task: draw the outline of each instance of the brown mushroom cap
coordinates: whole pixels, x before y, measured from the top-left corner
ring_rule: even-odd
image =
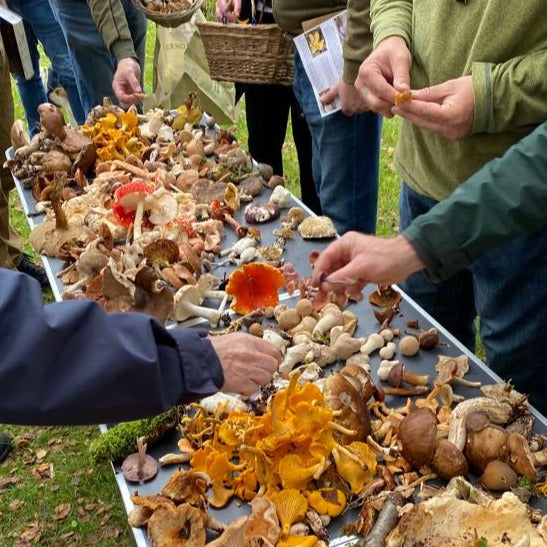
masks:
[[[140,456],[137,452],[126,457],[122,464],[121,469],[122,472],[127,481],[132,482],[144,482],[153,479],[156,475],[158,471],[158,462],[151,456],[147,454],[144,455],[142,470],[139,466],[139,458]]]
[[[148,523],[148,534],[151,541],[152,545],[160,547],[172,547],[176,546],[185,547],[201,547],[205,545],[206,539],[206,535],[205,526],[200,511],[186,502],[176,508],[168,505],[162,506],[155,510]]]
[[[144,254],[151,264],[159,263],[161,265],[175,263],[179,258],[179,247],[175,242],[164,238],[160,238],[150,243],[144,247]]]
[[[478,411],[469,413],[465,418],[466,429],[471,432],[479,432],[490,424],[490,420],[488,416],[485,412]]]
[[[261,192],[263,186],[261,178],[253,176],[247,178],[239,184],[239,189],[240,193],[254,197],[258,196]]]
[[[447,480],[457,476],[465,476],[468,471],[468,464],[462,452],[455,447],[456,446],[446,439],[440,439],[437,444],[431,464],[432,469],[440,477]]]
[[[533,482],[535,482],[537,478],[536,472],[532,455],[527,441],[520,433],[508,433],[507,442],[510,452],[509,459],[509,463],[513,470],[518,474],[527,477]]]
[[[372,430],[368,411],[365,400],[353,386],[349,380],[339,373],[335,373],[327,378],[324,387],[324,394],[326,405],[334,411],[341,411],[340,415],[336,416],[334,419],[337,423],[348,429],[355,431],[355,435],[348,435],[335,431],[334,435],[338,442],[345,444],[355,441],[362,441],[370,434]]]
[[[434,414],[430,409],[426,407],[414,411],[405,417],[401,422],[399,426],[398,436],[401,442],[402,448],[402,454],[405,459],[411,466],[416,467],[429,464],[433,458],[436,446],[436,419]]]
[[[479,472],[483,472],[489,462],[493,460],[506,460],[509,450],[507,443],[507,435],[503,428],[491,424],[485,428],[477,432],[470,431],[467,437],[465,449],[465,454],[471,466]]]
[[[512,470],[510,466],[503,462],[498,460],[491,460],[484,470],[483,474],[478,481],[486,488],[495,491],[505,491],[515,486],[518,478],[516,473]]]

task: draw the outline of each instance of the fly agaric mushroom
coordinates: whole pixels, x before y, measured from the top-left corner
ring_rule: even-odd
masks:
[[[115,201],[127,211],[135,211],[134,228],[134,237],[137,241],[141,236],[141,230],[143,215],[145,208],[146,198],[154,191],[143,179],[135,179],[132,183],[125,184],[117,189],[114,194]]]
[[[130,482],[142,482],[150,480],[154,478],[158,471],[158,462],[151,456],[146,454],[147,445],[143,436],[137,439],[138,452],[127,457],[122,463],[121,470],[125,478]]]
[[[218,325],[221,315],[218,310],[207,308],[199,305],[200,297],[200,293],[196,286],[186,285],[177,290],[174,297],[173,316],[175,320],[180,322],[195,317],[202,317],[208,320],[214,326]]]

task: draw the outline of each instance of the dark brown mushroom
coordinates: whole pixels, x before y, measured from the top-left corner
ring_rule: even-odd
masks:
[[[390,286],[384,286],[378,285],[377,290],[372,293],[369,297],[369,302],[374,305],[380,307],[397,307],[402,298],[401,294]]]
[[[432,461],[436,447],[436,418],[433,412],[428,408],[422,408],[412,412],[403,419],[400,424],[398,434],[402,447],[402,454],[406,461],[412,466],[416,468],[427,465]]]
[[[147,445],[144,441],[144,437],[141,437],[137,440],[138,452],[130,455],[126,457],[121,466],[121,470],[126,480],[130,482],[142,482],[150,480],[154,478],[158,471],[158,463],[153,457],[146,454]]]
[[[279,207],[275,204],[270,202],[253,202],[246,206],[244,213],[247,224],[257,224],[269,222],[279,217],[280,211]]]
[[[462,452],[452,443],[445,439],[440,439],[437,443],[431,465],[434,472],[440,477],[447,480],[457,476],[465,476],[468,471],[468,464],[466,459]]]
[[[498,460],[494,460],[489,462],[479,480],[482,485],[489,490],[496,491],[507,491],[516,485],[518,477],[516,473],[512,470],[510,466],[503,462]]]
[[[518,474],[526,477],[533,482],[537,481],[537,476],[534,464],[534,460],[527,441],[523,436],[517,433],[509,433],[507,436],[507,442],[510,452],[509,459],[509,463],[512,469]]]
[[[480,472],[484,471],[488,463],[494,460],[506,460],[509,453],[507,441],[507,435],[503,428],[491,424],[477,432],[469,431],[467,437],[465,449],[465,454],[469,462],[473,468]]]
[[[466,429],[471,432],[479,432],[490,424],[490,420],[487,414],[484,412],[476,411],[478,412],[472,412],[467,415],[465,419]]]

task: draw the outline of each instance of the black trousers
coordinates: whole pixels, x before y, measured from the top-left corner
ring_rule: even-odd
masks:
[[[302,201],[315,212],[321,214],[321,209],[312,174],[312,150],[311,137],[307,123],[298,103],[290,86],[263,84],[237,84],[239,93],[245,93],[246,116],[248,131],[248,142],[249,152],[257,162],[264,163],[271,165],[275,174],[283,175],[282,150],[285,139],[289,113],[291,113],[292,130],[298,158]]]

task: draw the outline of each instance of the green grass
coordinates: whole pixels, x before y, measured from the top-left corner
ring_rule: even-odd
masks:
[[[0,547],[31,544],[33,536],[41,546],[132,545],[132,537],[126,522],[126,516],[110,466],[106,464],[96,465],[90,461],[87,450],[88,443],[99,435],[97,427],[49,428],[36,428],[1,426],[0,428],[16,438],[16,448],[8,460],[0,465]],[[380,235],[389,236],[396,233],[398,224],[397,205],[399,182],[391,167],[398,126],[397,121],[387,120],[384,124],[380,170],[381,178],[378,231]],[[284,166],[290,189],[299,195],[296,153],[290,126],[285,143]],[[11,197],[11,223],[25,240],[25,251],[32,252],[28,242],[29,228],[14,191]],[[149,27],[145,76],[145,89],[152,90],[152,62],[156,28],[152,23]],[[244,147],[247,141],[245,119],[242,113],[237,123],[239,140]],[[16,105],[16,117],[23,118],[23,112],[14,88],[14,97]],[[210,14],[214,3],[208,0],[206,6]],[[47,468],[48,472],[43,477],[39,471]],[[15,484],[6,484],[6,479],[12,479]],[[36,365],[40,365],[38,355]],[[46,475],[52,470],[51,477]]]

